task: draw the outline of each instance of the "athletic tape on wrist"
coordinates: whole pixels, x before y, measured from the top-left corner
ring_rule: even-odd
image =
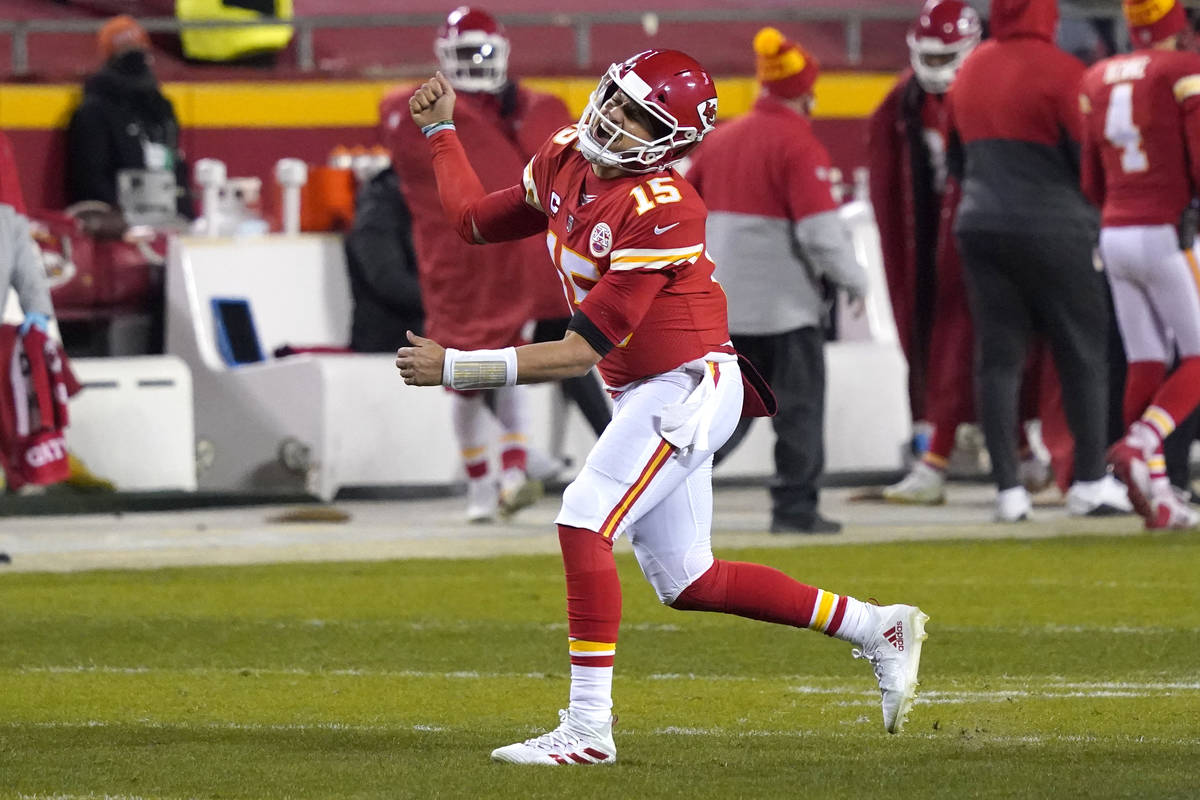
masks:
[[[422,127],[421,132],[428,138],[441,131],[446,130],[456,130],[456,126],[452,120],[441,120]]]
[[[468,390],[494,388],[515,385],[517,377],[517,358],[515,348],[510,347],[498,350],[481,350],[463,351],[452,348],[446,348],[442,384],[457,390]]]

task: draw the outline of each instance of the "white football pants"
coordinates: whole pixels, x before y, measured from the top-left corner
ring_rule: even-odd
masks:
[[[737,362],[726,354],[714,354],[635,384],[615,398],[613,419],[592,449],[581,472],[565,491],[557,523],[594,531],[614,540],[628,531],[640,567],[662,602],[669,604],[712,565],[711,534],[712,508],[712,454],[728,439],[740,418],[743,398],[741,374]]]
[[[1129,362],[1146,361],[1170,362],[1173,355],[1172,341],[1178,346],[1181,358],[1200,355],[1200,264],[1195,246],[1189,251],[1180,251],[1176,229],[1172,225],[1106,227],[1101,230],[1099,247],[1113,295],[1117,320]]]

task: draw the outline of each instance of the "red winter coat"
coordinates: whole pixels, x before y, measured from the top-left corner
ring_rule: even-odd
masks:
[[[529,320],[569,318],[570,314],[561,282],[551,261],[544,236],[532,236],[525,239],[482,247],[466,243],[446,220],[438,197],[429,144],[412,119],[407,105],[413,90],[409,87],[390,93],[381,104],[382,131],[412,217],[414,242],[426,319],[426,335],[445,346],[463,349],[498,348],[519,343],[521,327]],[[564,103],[556,97],[512,85],[500,94],[458,93],[454,114],[457,131],[468,157],[486,191],[502,190],[519,183],[527,162],[551,134],[572,121]]]
[[[947,175],[946,152],[933,153],[926,128],[937,128],[944,148],[949,125],[938,98],[924,93],[911,72],[907,70],[868,120],[870,195],[879,232],[886,279],[900,343],[909,364],[910,402],[914,418],[953,425],[971,418],[971,330],[961,264],[952,228],[960,191],[958,183]],[[953,407],[943,411],[936,407],[948,403]],[[965,347],[944,346],[965,341]]]
[[[26,208],[18,175],[15,157],[10,141],[4,133],[0,130],[0,204],[6,204],[11,206],[22,215],[26,214]]]

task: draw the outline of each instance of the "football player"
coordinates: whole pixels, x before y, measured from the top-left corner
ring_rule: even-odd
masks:
[[[677,51],[649,50],[608,68],[577,124],[559,130],[536,152],[516,185],[488,194],[469,165],[456,132],[454,88],[440,73],[423,85],[409,100],[413,119],[429,137],[442,205],[464,239],[481,245],[540,232],[548,245],[575,314],[563,340],[490,350],[460,351],[412,334],[395,363],[409,385],[478,389],[554,380],[598,367],[615,398],[614,418],[565,492],[556,522],[566,578],[571,687],[559,725],[548,733],[492,751],[494,760],[523,764],[606,764],[617,759],[612,730],[612,675],[621,611],[621,591],[612,549],[617,537],[628,535],[641,568],[662,602],[676,609],[722,612],[816,630],[857,644],[854,654],[871,662],[881,690],[884,725],[898,733],[914,698],[926,615],[910,604],[878,607],[808,586],[764,565],[715,560],[711,547],[711,455],[727,439],[742,414],[766,415],[774,401],[741,366],[730,343],[724,298],[705,248],[705,207],[693,188],[672,168],[714,125],[718,103],[712,78],[694,59]]]
[[[973,336],[961,264],[951,231],[958,198],[958,184],[949,179],[946,160],[949,125],[946,95],[961,64],[980,41],[982,28],[977,12],[961,0],[928,0],[907,35],[911,66],[871,116],[868,139],[870,195],[879,231],[889,292],[900,342],[909,365],[910,402],[914,419],[927,419],[934,429],[927,451],[903,480],[884,489],[883,497],[891,502],[937,504],[945,501],[945,473],[959,424],[974,419]]]
[[[1200,404],[1200,266],[1194,241],[1195,220],[1192,202],[1200,188],[1200,55],[1188,50],[1192,38],[1183,8],[1177,0],[1125,0],[1123,7],[1135,51],[1098,62],[1084,76],[1079,103],[1086,120],[1082,145],[1081,177],[1084,194],[1103,210],[1099,247],[1112,291],[1118,324],[1128,359],[1123,412],[1129,432],[1109,450],[1109,461],[1127,486],[1129,498],[1149,528],[1193,528],[1200,517],[1172,488],[1166,474],[1162,444],[1165,437]],[[1177,350],[1180,365],[1168,378],[1166,370]]]
[[[531,320],[569,315],[554,269],[538,239],[512,241],[484,253],[463,243],[440,214],[428,143],[407,119],[411,87],[391,93],[381,104],[381,125],[410,212],[427,333],[448,345],[465,349],[522,342],[522,328]],[[459,139],[487,189],[499,189],[524,165],[546,137],[572,119],[566,107],[558,97],[529,89],[509,79],[507,67],[510,43],[497,19],[479,8],[455,8],[436,34],[435,51],[443,73],[459,92]],[[452,420],[468,480],[467,519],[473,522],[486,522],[529,505],[540,496],[542,486],[527,475],[528,403],[521,387],[499,387],[489,398],[477,391],[452,393]],[[501,472],[497,477],[490,467],[492,448],[499,449]]]

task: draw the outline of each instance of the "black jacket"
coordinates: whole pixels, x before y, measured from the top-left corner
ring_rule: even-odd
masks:
[[[344,241],[354,303],[350,349],[361,352],[392,352],[407,343],[405,331],[423,332],[424,315],[417,273],[417,261],[412,242],[411,216],[400,190],[396,173],[390,168],[381,172],[359,190],[354,221]]]
[[[173,159],[177,185],[180,190],[177,206],[179,213],[189,218],[193,216],[188,170],[180,145],[179,125],[170,101],[161,93],[156,80],[144,63],[131,65],[112,61],[85,81],[83,100],[72,116],[68,129],[68,198],[71,203],[87,200],[99,200],[117,206],[117,172],[122,169],[145,168],[145,142],[164,145]]]

